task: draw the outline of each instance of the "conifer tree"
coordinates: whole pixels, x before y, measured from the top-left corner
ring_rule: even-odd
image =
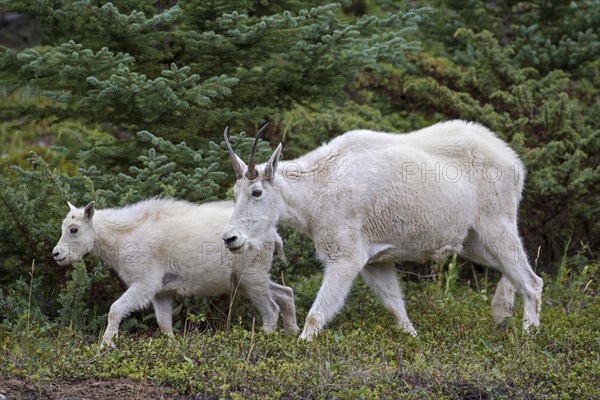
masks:
[[[334,3],[306,9],[300,1],[295,9],[275,12],[246,1],[188,2],[162,9],[142,1],[121,2],[119,7],[109,3],[99,6],[92,2],[65,1],[56,6],[53,1],[27,2],[3,0],[4,10],[24,13],[41,22],[45,29],[44,47],[20,50],[4,48],[0,50],[1,78],[10,91],[28,85],[38,85],[48,97],[59,101],[37,105],[26,113],[20,104],[3,110],[3,118],[24,117],[29,120],[51,116],[63,119],[76,115],[88,121],[110,124],[116,130],[136,131],[145,129],[168,139],[188,141],[195,136],[214,137],[228,124],[235,122],[241,128],[255,125],[296,103],[308,103],[314,100],[335,97],[359,70],[373,66],[382,61],[397,61],[412,44],[404,39],[405,33],[415,27],[416,13],[392,14],[381,17],[366,16],[353,22],[347,22],[339,17],[339,5]]]

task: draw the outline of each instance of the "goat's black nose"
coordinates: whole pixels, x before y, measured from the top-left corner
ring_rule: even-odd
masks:
[[[59,256],[60,253],[57,251],[53,253],[54,258],[55,257]]]
[[[231,246],[237,240],[237,236],[232,236],[228,238],[223,239],[227,247]]]

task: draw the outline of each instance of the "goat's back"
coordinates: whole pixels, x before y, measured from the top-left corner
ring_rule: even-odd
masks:
[[[112,226],[120,226],[120,231],[130,239],[142,242],[150,240],[159,239],[167,243],[178,243],[187,238],[186,242],[197,239],[201,242],[220,241],[220,235],[223,228],[227,223],[232,214],[233,208],[233,202],[225,201],[206,203],[200,205],[181,200],[156,198],[139,202],[123,208],[100,210],[100,216]]]
[[[433,161],[480,162],[490,162],[509,167],[520,161],[517,155],[508,145],[489,130],[481,125],[474,123],[457,120],[440,123],[411,133],[387,133],[365,130],[350,131],[334,139],[321,149],[326,153],[332,154],[339,153],[355,153],[368,155],[367,160],[378,164],[392,162],[396,160],[403,162],[414,161],[429,162]]]
[[[340,221],[359,224],[370,242],[381,242],[426,243],[432,252],[450,242],[462,243],[469,229],[484,218],[497,217],[515,218],[523,184],[524,170],[515,152],[504,142],[483,126],[462,121],[449,121],[407,134],[385,133],[361,130],[347,132],[305,156],[293,161],[308,170],[327,171],[327,176],[314,178],[314,202],[331,205],[331,211],[323,212],[316,223],[324,226],[314,230],[325,235],[338,234]]]

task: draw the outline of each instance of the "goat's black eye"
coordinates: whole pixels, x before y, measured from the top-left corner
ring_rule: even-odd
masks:
[[[70,228],[69,232],[72,234],[76,234],[78,231],[78,229],[74,227],[72,228]]]
[[[262,191],[257,189],[256,189],[252,191],[252,196],[255,197],[260,197],[262,195]]]

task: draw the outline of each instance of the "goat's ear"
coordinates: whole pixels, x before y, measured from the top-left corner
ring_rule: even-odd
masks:
[[[232,162],[234,171],[236,176],[236,181],[242,178],[247,170],[246,164],[237,155],[234,151],[229,141],[228,132],[228,127],[226,127],[224,131],[224,141],[229,155]]]
[[[68,201],[67,201],[70,211],[73,211],[77,209],[77,207],[76,207]]]
[[[264,172],[264,179],[268,181],[272,181],[277,167],[280,155],[282,148],[282,144],[280,143],[277,147],[269,160],[266,164]]]
[[[91,220],[94,214],[95,210],[95,203],[96,202],[92,201],[85,207],[84,212],[84,217],[89,220]]]
[[[239,166],[239,172],[234,163],[234,169],[236,176],[236,180],[242,179],[244,175],[245,176],[248,169],[247,165],[245,163],[241,158],[236,155],[238,154],[234,154]]]

